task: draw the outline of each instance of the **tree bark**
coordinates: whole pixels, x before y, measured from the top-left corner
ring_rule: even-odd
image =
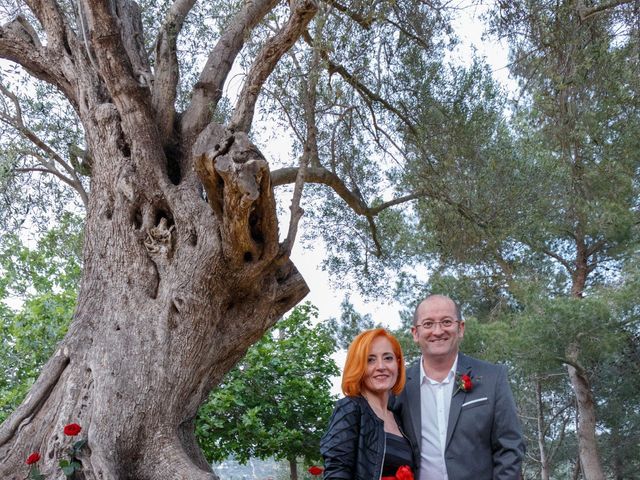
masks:
[[[166,149],[167,124],[156,109],[171,110],[151,98],[148,64],[139,46],[126,40],[140,27],[128,1],[81,2],[87,42],[77,37],[54,1],[32,2],[32,9],[44,28],[48,43],[23,40],[28,29],[21,25],[21,49],[17,49],[7,28],[0,29],[0,55],[18,62],[31,73],[60,87],[74,106],[85,129],[87,143],[93,159],[91,189],[86,218],[83,273],[76,311],[70,328],[23,403],[0,427],[0,478],[22,480],[28,475],[27,456],[37,450],[42,457],[37,466],[47,479],[65,479],[58,465],[72,442],[82,438],[88,441],[78,457],[82,467],[80,479],[211,480],[216,478],[196,443],[193,424],[198,408],[213,387],[263,333],[308,293],[307,285],[279,244],[277,216],[268,162],[243,132],[212,123],[183,139],[178,134],[185,126],[175,125],[176,149]],[[302,30],[313,15],[313,2],[296,2],[302,12],[292,11],[295,27]],[[83,432],[73,439],[62,434],[67,423],[80,423]],[[227,56],[210,60],[209,67],[231,64],[239,47]],[[287,32],[286,45],[276,50],[281,56],[300,33],[291,27]],[[195,167],[200,182],[183,181]],[[164,89],[175,78],[163,74]],[[241,17],[251,27],[260,19]],[[207,198],[203,198],[200,185],[206,186]],[[177,175],[171,170],[176,164],[182,169]],[[272,8],[276,2],[257,2]]]
[[[567,346],[566,355],[568,360],[567,367],[570,380],[576,398],[577,418],[577,427],[578,445],[581,471],[586,480],[604,480],[604,474],[598,450],[596,432],[596,415],[595,402],[587,372],[581,367],[579,362],[580,348],[577,340]],[[573,297],[578,299],[582,298],[588,275],[592,269],[587,262],[589,257],[582,232],[581,223],[577,224],[575,270],[572,276],[572,282],[571,293]]]
[[[95,160],[92,194],[87,216],[83,279],[74,320],[55,357],[48,363],[26,402],[28,409],[20,409],[4,423],[0,432],[0,478],[18,479],[26,476],[25,460],[30,451],[41,451],[43,472],[50,478],[62,478],[57,464],[69,442],[62,437],[62,426],[73,421],[80,424],[89,443],[81,458],[85,478],[122,479],[209,479],[214,478],[194,439],[193,422],[198,408],[210,390],[268,327],[306,295],[307,287],[291,262],[278,257],[276,216],[266,160],[247,157],[231,148],[218,162],[224,174],[219,195],[224,207],[218,217],[196,191],[182,189],[161,178],[135,156],[127,157],[116,149],[118,139],[101,134],[92,146]],[[118,116],[114,105],[102,106],[105,133],[116,130]],[[148,148],[138,145],[142,157]]]
[[[572,363],[567,366],[570,379],[577,400],[577,429],[580,464],[583,475],[586,480],[604,480],[604,476],[597,447],[595,402],[587,374],[578,364],[579,348],[577,344],[573,343],[567,348],[567,356]]]
[[[298,476],[297,459],[294,457],[288,459],[289,464],[290,468],[290,480],[298,480]]]
[[[547,454],[545,435],[546,430],[544,416],[541,382],[540,378],[538,376],[535,380],[536,392],[536,409],[537,417],[538,439],[538,444],[540,455],[540,476],[541,480],[549,480],[550,476],[549,460]]]

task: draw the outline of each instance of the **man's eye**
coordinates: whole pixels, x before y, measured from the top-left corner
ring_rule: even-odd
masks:
[[[441,322],[444,327],[450,327],[453,323],[453,321],[451,320],[445,320]]]
[[[433,327],[434,323],[435,322],[424,322],[423,325],[423,327],[427,329],[431,329]]]

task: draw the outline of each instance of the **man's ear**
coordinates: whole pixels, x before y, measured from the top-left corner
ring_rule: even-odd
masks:
[[[418,343],[418,337],[417,328],[415,325],[411,327],[411,332],[414,342]]]

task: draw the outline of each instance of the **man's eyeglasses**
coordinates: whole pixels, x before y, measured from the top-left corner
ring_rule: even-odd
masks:
[[[431,330],[435,329],[438,324],[441,328],[446,329],[451,328],[454,324],[459,323],[459,320],[444,319],[446,320],[435,322],[437,321],[426,320],[420,323],[416,324],[416,327],[421,327],[426,330]]]

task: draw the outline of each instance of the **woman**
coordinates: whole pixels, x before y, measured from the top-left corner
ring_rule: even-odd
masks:
[[[405,372],[404,361],[400,345],[395,337],[382,328],[363,331],[353,341],[349,347],[342,379],[342,390],[346,397],[337,402],[326,433],[322,438],[320,450],[325,462],[324,479],[372,480],[385,479],[412,479],[413,462],[411,445],[399,427],[399,421],[387,407],[390,393],[399,394],[405,385]]]

